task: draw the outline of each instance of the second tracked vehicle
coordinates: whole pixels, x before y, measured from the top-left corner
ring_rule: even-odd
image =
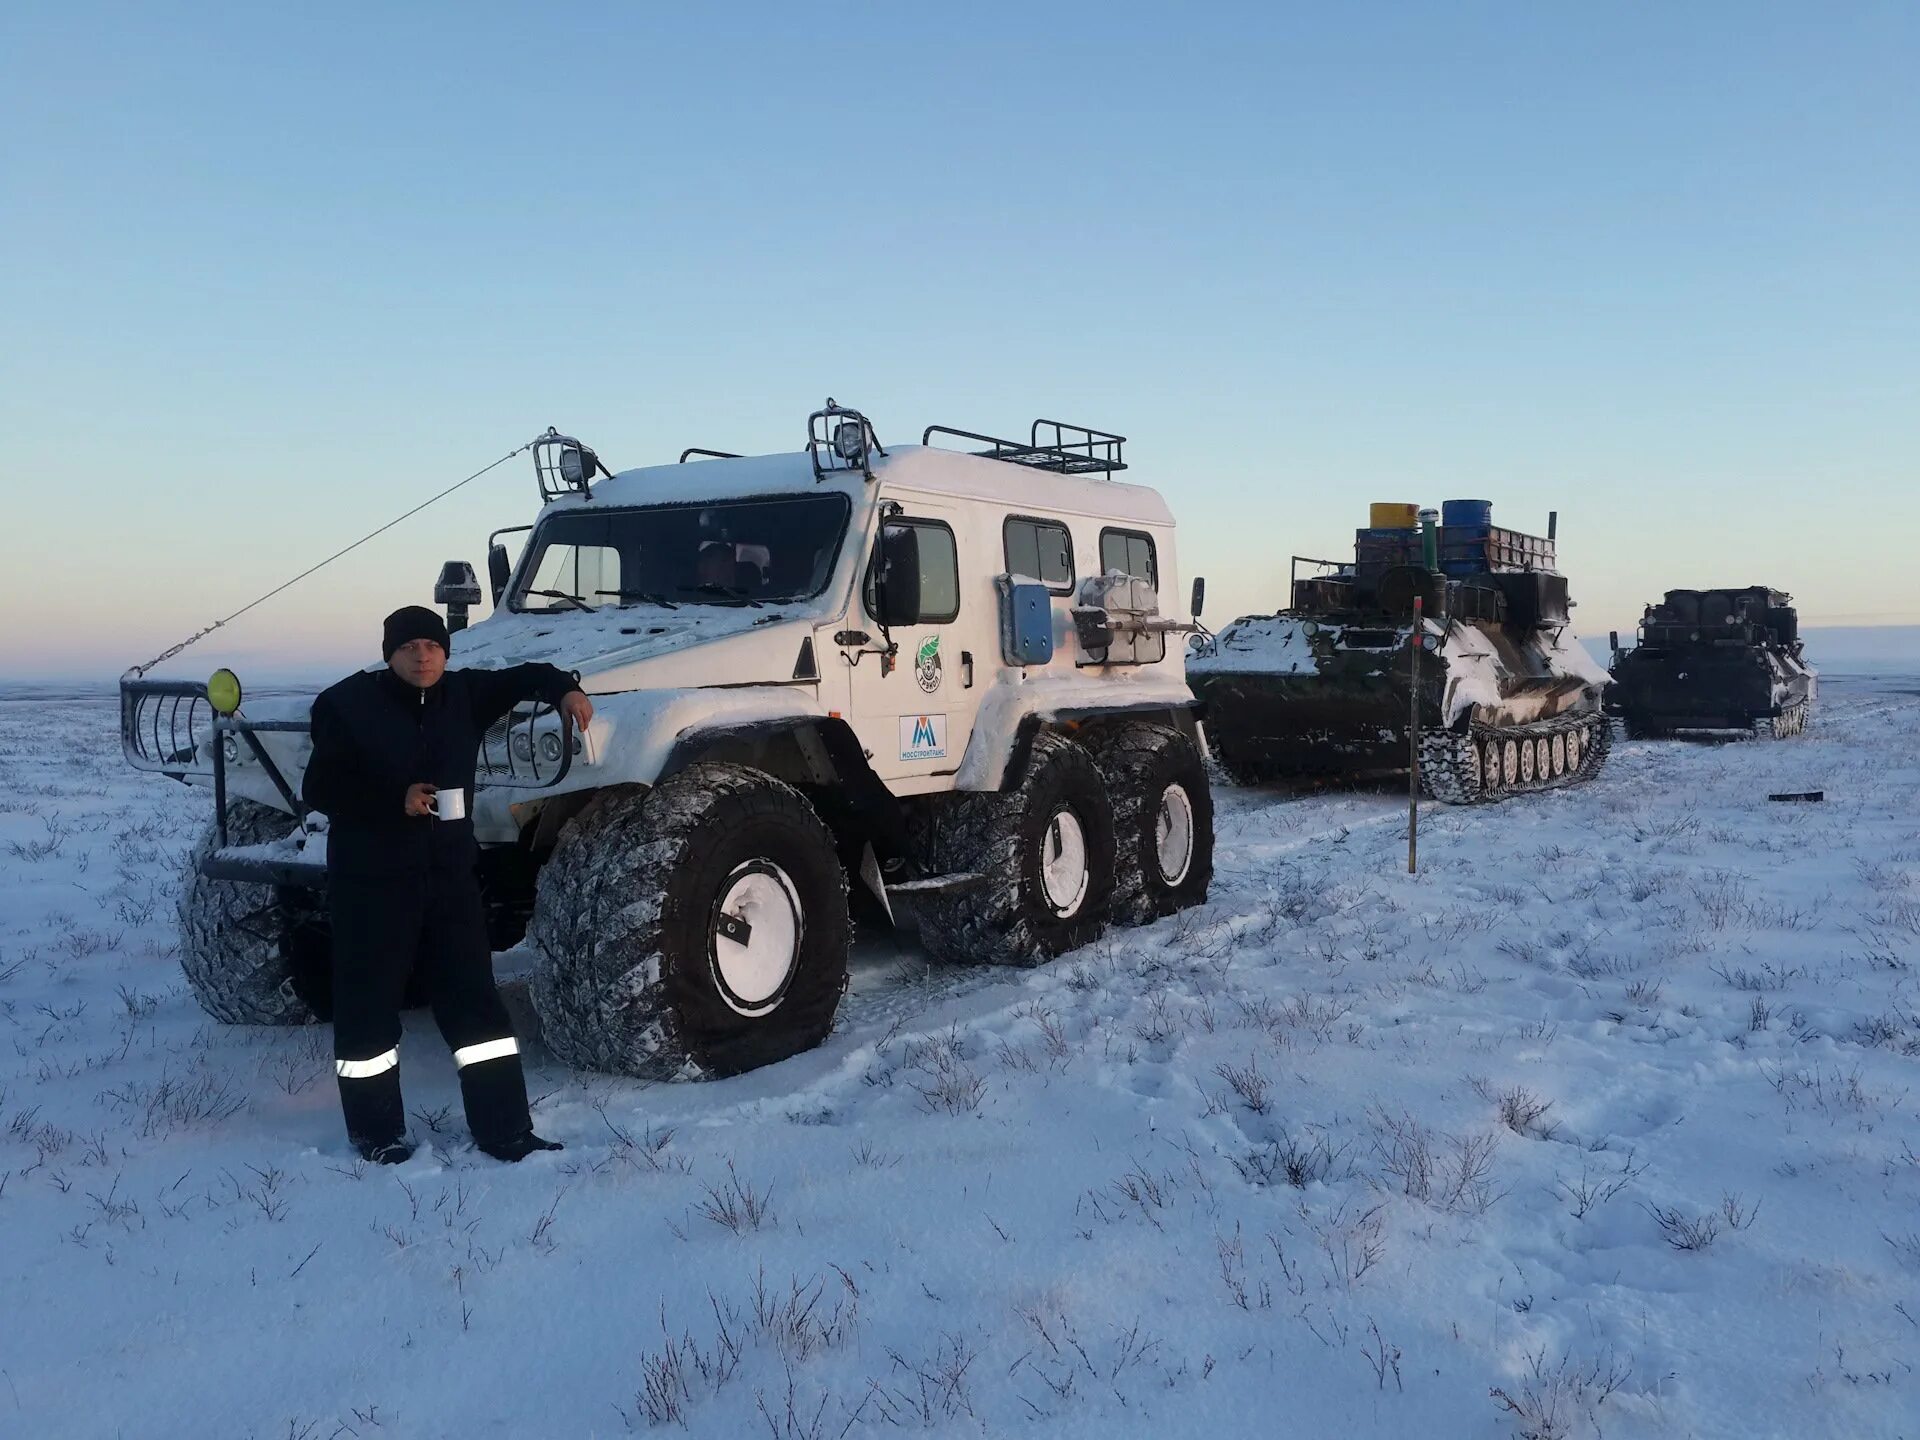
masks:
[[[1622,649],[1615,634],[1606,710],[1619,716],[1630,739],[1691,734],[1751,734],[1762,739],[1800,735],[1808,726],[1817,687],[1817,673],[1805,660],[1790,595],[1764,586],[1702,590],[1668,590],[1660,603],[1646,607],[1636,647]]]
[[[1486,501],[1449,501],[1440,515],[1401,505],[1375,505],[1370,526],[1357,532],[1353,562],[1294,558],[1289,607],[1273,615],[1241,617],[1213,637],[1197,637],[1188,677],[1207,707],[1206,734],[1227,776],[1243,784],[1304,775],[1358,775],[1408,769],[1417,712],[1420,786],[1432,798],[1451,803],[1477,803],[1591,779],[1603,765],[1610,743],[1600,698],[1609,678],[1572,633],[1567,580],[1556,571],[1554,525],[1545,538],[1493,527]]]

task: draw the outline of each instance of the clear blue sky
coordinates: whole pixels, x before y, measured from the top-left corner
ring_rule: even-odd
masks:
[[[13,0],[0,21],[0,476],[11,534],[0,584],[0,674],[111,676],[553,422],[589,438],[616,467],[670,459],[683,445],[795,449],[805,413],[830,392],[903,437],[933,420],[1005,432],[1042,413],[1125,431],[1138,477],[1166,490],[1183,525],[1183,570],[1210,576],[1213,619],[1279,602],[1287,555],[1346,546],[1368,500],[1483,496],[1520,529],[1556,507],[1584,632],[1626,624],[1666,584],[1770,582],[1796,591],[1810,622],[1914,622],[1920,498],[1920,8],[1911,4],[1024,6],[117,6]],[[224,658],[337,665],[366,652],[386,608],[423,597],[441,558],[480,558],[486,530],[530,517],[532,481],[519,461],[195,651],[192,674]]]

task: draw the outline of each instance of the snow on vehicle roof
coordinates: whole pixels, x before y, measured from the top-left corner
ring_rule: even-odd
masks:
[[[885,487],[985,502],[1014,511],[1033,509],[1083,515],[1116,522],[1172,526],[1173,517],[1164,499],[1149,487],[1051,472],[932,447],[905,445],[873,459],[874,478]],[[699,503],[774,494],[836,492],[861,502],[870,485],[858,471],[832,471],[819,480],[805,451],[758,456],[702,460],[624,470],[594,486],[591,499],[570,495],[548,505],[548,512],[601,505],[626,506]]]

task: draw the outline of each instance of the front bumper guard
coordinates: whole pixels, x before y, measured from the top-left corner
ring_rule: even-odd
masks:
[[[121,681],[121,728],[124,757],[134,769],[212,785],[219,844],[199,868],[206,877],[244,882],[318,887],[324,885],[325,862],[288,857],[279,847],[230,847],[226,824],[229,763],[239,763],[241,745],[275,789],[288,812],[299,818],[301,836],[306,839],[305,807],[287,776],[259,738],[263,734],[307,734],[311,728],[308,719],[251,721],[240,715],[222,716],[212,709],[203,683],[127,677]],[[568,716],[545,702],[530,702],[517,707],[484,734],[476,760],[476,789],[545,790],[565,781],[581,743]]]

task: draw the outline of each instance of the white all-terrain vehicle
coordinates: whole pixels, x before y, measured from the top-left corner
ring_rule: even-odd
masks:
[[[1110,922],[1141,923],[1204,900],[1212,870],[1212,808],[1178,621],[1160,612],[1176,573],[1173,517],[1155,491],[1119,481],[1123,437],[1042,420],[1023,443],[931,426],[918,445],[883,449],[868,419],[832,404],[810,416],[806,449],[752,458],[690,448],[675,464],[609,474],[587,446],[552,432],[532,448],[544,503],[514,563],[496,535],[489,545],[492,615],[465,627],[480,590],[470,565],[444,566],[435,599],[448,607],[456,668],[546,661],[577,672],[597,714],[578,737],[549,708],[523,707],[486,737],[473,809],[496,949],[524,943],[545,1043],[569,1064],[659,1077],[733,1074],[817,1046],[828,1034],[848,976],[850,876],[887,908],[910,910],[927,951],[949,961],[1036,964],[1095,939]],[[216,814],[182,897],[182,962],[197,997],[217,1019],[290,1024],[326,1015],[324,822],[298,804],[310,696],[241,702],[235,678],[223,670],[209,687],[130,676],[122,684],[123,747],[133,765],[213,788]]]

